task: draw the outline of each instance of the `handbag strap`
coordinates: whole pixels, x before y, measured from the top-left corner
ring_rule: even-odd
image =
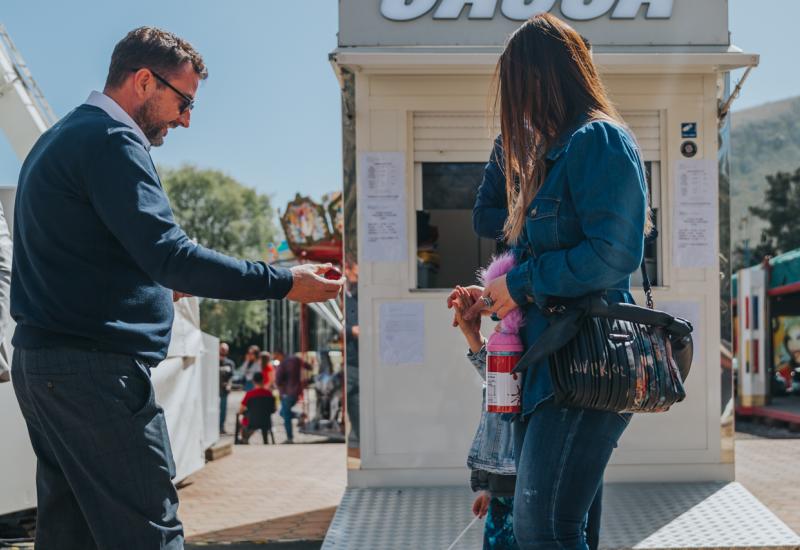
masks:
[[[655,306],[652,294],[652,289],[651,285],[646,269],[645,261],[643,258],[641,265],[641,271],[644,291],[646,296],[646,304],[648,308],[652,310]]]
[[[654,303],[651,283],[646,268],[646,260],[644,252],[640,268],[641,270],[643,287],[646,297],[646,304],[649,309],[655,309],[655,305]],[[658,236],[658,230],[654,227],[650,233],[651,234],[646,235],[644,240],[645,246],[649,243],[654,242]]]

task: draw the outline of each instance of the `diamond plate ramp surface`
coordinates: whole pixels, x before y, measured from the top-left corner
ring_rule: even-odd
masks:
[[[601,549],[624,549],[671,550],[695,548],[712,549],[732,548],[737,549],[800,548],[800,538],[740,484],[688,483],[680,484],[608,484],[605,489]],[[446,550],[472,519],[471,510],[472,494],[467,488],[348,489],[330,527],[322,550],[393,550],[397,549]],[[476,522],[455,549],[480,549],[482,544],[482,522]]]
[[[368,550],[447,549],[472,520],[471,505],[474,496],[468,488],[452,487],[434,488],[370,489],[347,489],[323,543],[322,550]],[[463,550],[481,548],[483,523],[479,521],[471,528],[454,549]]]
[[[608,548],[664,549],[703,548],[797,548],[800,544],[800,538],[739,483],[718,484],[712,483],[683,483],[679,484],[653,484],[607,485],[605,491],[601,546]]]

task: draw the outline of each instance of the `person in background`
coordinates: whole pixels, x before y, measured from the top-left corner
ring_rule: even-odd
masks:
[[[0,383],[10,381],[10,361],[7,344],[6,344],[8,328],[10,320],[10,287],[12,271],[12,262],[13,246],[8,226],[6,222],[2,205],[0,203]]]
[[[346,384],[346,407],[350,425],[347,443],[349,448],[354,449],[359,447],[360,412],[359,401],[359,379],[358,356],[360,329],[358,319],[358,263],[346,263],[344,272],[346,281],[345,286],[345,336]]]
[[[237,371],[240,375],[240,379],[245,391],[248,391],[254,387],[253,380],[253,376],[255,372],[260,372],[261,368],[259,356],[260,354],[260,348],[256,345],[251,345],[248,348],[243,362]]]
[[[516,479],[516,470],[513,448],[514,442],[511,422],[503,419],[501,414],[486,412],[485,384],[480,421],[467,460],[467,465],[471,471],[470,484],[473,491],[479,493],[473,503],[473,513],[481,518],[485,517],[483,550],[518,550],[513,528],[513,508]],[[463,314],[476,302],[466,289],[459,287],[454,292],[455,321],[467,341],[468,347],[467,357],[485,382],[486,376],[486,340],[481,333],[481,316],[466,321]]]
[[[284,421],[287,439],[284,443],[289,444],[293,444],[293,428],[292,423],[293,415],[292,408],[297,402],[303,391],[302,370],[311,370],[310,366],[300,358],[296,356],[291,356],[280,363],[277,369],[276,376],[276,384],[280,394],[281,403],[280,414]]]
[[[264,442],[266,445],[268,436],[271,432],[272,425],[271,420],[271,414],[275,412],[275,401],[271,391],[265,387],[265,382],[261,372],[256,372],[253,376],[254,388],[246,393],[241,403],[238,413],[244,416],[241,421],[242,429],[241,437],[244,444],[248,444],[250,438],[256,431],[261,430]]]
[[[233,373],[235,368],[235,363],[228,357],[229,349],[229,345],[225,342],[221,342],[219,346],[219,379],[220,401],[220,419],[219,430],[220,434],[226,434],[224,427],[227,415],[227,404],[228,396],[231,390],[231,381],[233,377]]]
[[[323,278],[332,265],[301,265],[286,269],[224,255],[194,242],[177,223],[150,154],[177,127],[189,128],[200,82],[208,75],[202,56],[188,42],[169,32],[153,27],[139,27],[129,33],[114,47],[105,84],[41,135],[20,168],[15,204],[11,312],[16,324],[13,340],[12,383],[36,457],[37,517],[35,548],[65,550],[107,549],[124,550],[179,550],[184,548],[184,530],[178,515],[178,494],[172,482],[176,469],[163,409],[157,403],[150,372],[167,356],[174,316],[173,301],[188,295],[224,300],[286,299],[303,303],[335,299],[344,283]]]
[[[260,359],[261,371],[265,387],[270,389],[274,386],[275,378],[275,368],[272,362],[271,354],[267,351],[260,351]]]

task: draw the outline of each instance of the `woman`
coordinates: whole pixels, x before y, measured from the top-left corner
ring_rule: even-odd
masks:
[[[517,305],[526,308],[525,344],[530,348],[549,323],[542,310],[556,297],[575,297],[605,290],[610,301],[633,302],[629,291],[630,275],[640,266],[647,215],[645,177],[637,146],[608,98],[586,46],[578,33],[552,15],[544,14],[532,18],[511,36],[498,64],[498,78],[504,171],[508,211],[502,235],[517,253],[518,265],[506,275],[495,280],[482,291],[481,300],[469,313],[497,314],[501,318]],[[618,440],[630,421],[630,415],[583,409],[563,408],[555,405],[547,363],[530,367],[524,378],[523,413],[514,423],[518,476],[515,496],[514,529],[520,548],[586,549],[597,544],[599,521],[591,521],[591,532],[586,532],[589,509],[598,517],[603,473]]]
[[[270,390],[274,388],[275,374],[275,368],[272,362],[271,354],[267,351],[261,351],[259,356],[264,387]]]
[[[244,391],[249,391],[254,388],[253,377],[254,374],[261,371],[261,364],[259,358],[261,349],[256,345],[251,345],[248,348],[243,362],[238,370],[241,382],[244,386]]]

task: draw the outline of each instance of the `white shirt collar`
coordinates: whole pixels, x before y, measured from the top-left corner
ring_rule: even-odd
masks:
[[[115,101],[110,97],[100,92],[92,91],[85,102],[85,104],[100,108],[108,114],[111,118],[132,128],[149,152],[151,144],[139,126],[123,108]]]

